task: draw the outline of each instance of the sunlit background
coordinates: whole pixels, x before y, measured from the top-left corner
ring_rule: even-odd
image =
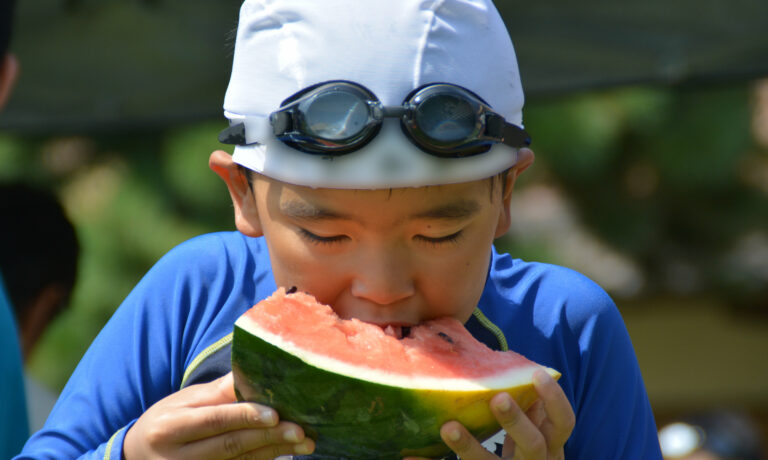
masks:
[[[523,120],[533,137],[536,162],[519,181],[512,205],[513,229],[496,244],[517,257],[560,264],[582,271],[608,290],[621,310],[635,347],[659,425],[696,410],[723,408],[747,411],[768,434],[768,191],[768,79],[768,40],[754,36],[768,23],[768,9],[759,2],[729,2],[728,14],[742,8],[731,29],[715,30],[705,21],[719,19],[724,2],[680,2],[683,14],[651,2],[633,12],[599,1],[591,11],[585,4],[521,5],[518,13],[510,3],[498,2],[517,46],[525,88],[530,88]],[[209,152],[223,147],[215,139],[225,124],[220,112],[231,56],[231,31],[236,23],[237,1],[20,1],[14,49],[23,67],[17,90],[0,121],[0,180],[22,179],[54,190],[76,227],[83,248],[77,283],[70,307],[51,325],[28,362],[29,371],[54,391],[60,390],[90,342],[137,281],[160,256],[180,242],[204,232],[234,229],[230,199],[222,182],[206,167]]]

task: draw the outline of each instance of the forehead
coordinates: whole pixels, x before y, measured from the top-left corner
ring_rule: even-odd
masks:
[[[458,218],[478,211],[492,204],[492,196],[491,179],[486,179],[454,184],[431,186],[369,190],[347,189],[314,188],[286,183],[261,175],[255,175],[254,184],[258,195],[266,200],[269,206],[275,206],[283,210],[289,209],[296,213],[310,215],[318,210],[330,212],[341,217],[386,211],[404,214],[415,217],[454,217]],[[430,210],[440,211],[430,216]]]

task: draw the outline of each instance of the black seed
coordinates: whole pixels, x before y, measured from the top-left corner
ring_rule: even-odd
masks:
[[[291,294],[297,292],[298,288],[295,286],[291,286],[286,292],[287,294]]]
[[[452,339],[446,334],[442,332],[438,332],[438,335],[443,339],[449,343],[453,344],[454,343]]]
[[[401,338],[406,338],[410,336],[411,331],[411,327],[407,326],[402,326],[401,329]]]

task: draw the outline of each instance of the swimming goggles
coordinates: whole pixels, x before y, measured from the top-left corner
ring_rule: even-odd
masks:
[[[293,148],[309,154],[339,156],[354,152],[373,140],[380,130],[384,118],[398,118],[403,131],[410,141],[426,153],[439,157],[458,158],[471,156],[487,152],[495,142],[518,148],[530,145],[530,136],[524,129],[508,122],[473,92],[460,86],[446,83],[433,83],[418,88],[411,92],[400,106],[384,106],[373,93],[358,83],[340,80],[321,83],[309,87],[284,100],[279,109],[270,115],[269,120],[274,135],[281,141]],[[218,135],[221,143],[245,145],[253,136],[248,134],[249,122],[247,118],[242,120],[233,120],[233,124]]]

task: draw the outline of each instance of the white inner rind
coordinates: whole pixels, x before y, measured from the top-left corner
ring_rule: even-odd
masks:
[[[235,321],[235,326],[263,340],[300,359],[311,366],[330,372],[349,377],[395,387],[414,389],[446,391],[467,391],[500,390],[530,384],[535,370],[540,368],[545,370],[554,377],[559,375],[558,371],[533,363],[529,365],[500,372],[490,377],[476,378],[438,378],[420,375],[416,376],[394,374],[390,371],[383,371],[365,366],[351,364],[298,347],[293,343],[265,329],[246,315]]]

